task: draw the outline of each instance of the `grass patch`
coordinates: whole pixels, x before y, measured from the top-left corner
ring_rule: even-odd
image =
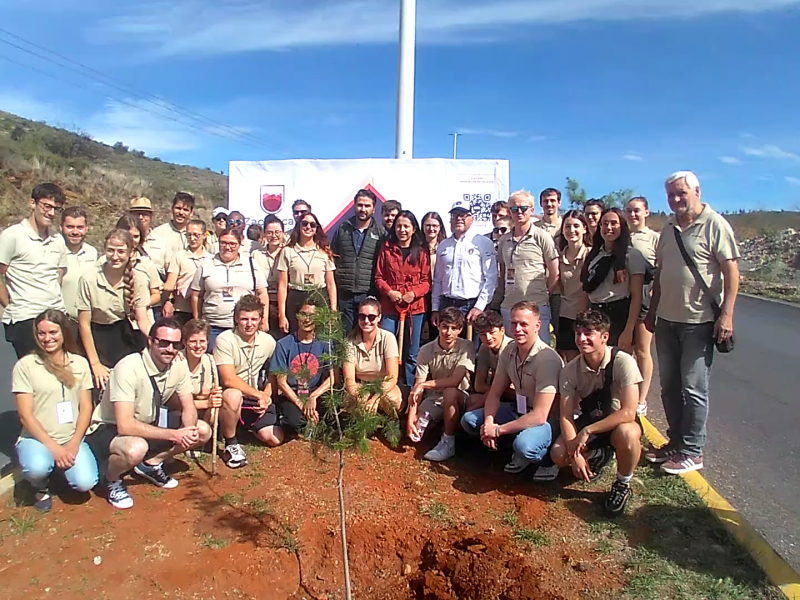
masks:
[[[428,505],[421,507],[420,512],[422,515],[426,516],[432,520],[438,522],[450,522],[450,517],[448,508],[443,502],[435,501]]]
[[[19,517],[15,516],[10,516],[9,523],[12,534],[21,537],[29,533],[34,529],[35,523],[35,518],[31,513],[26,513]]]
[[[534,529],[519,527],[514,532],[513,537],[516,541],[536,547],[543,547],[549,545],[550,541],[548,535],[542,530],[538,528]]]
[[[279,549],[285,549],[291,553],[296,555],[299,550],[299,542],[296,535],[296,529],[287,523],[281,523],[278,534],[278,538],[275,547]]]
[[[219,503],[233,507],[235,507],[241,503],[243,499],[242,495],[238,494],[229,493],[225,493],[219,498]]]
[[[268,515],[273,514],[271,508],[267,504],[262,498],[255,498],[247,504],[249,509],[255,516],[260,517]]]
[[[216,550],[221,549],[225,547],[229,544],[229,540],[223,538],[219,538],[215,537],[211,534],[204,534],[201,542],[204,547]]]

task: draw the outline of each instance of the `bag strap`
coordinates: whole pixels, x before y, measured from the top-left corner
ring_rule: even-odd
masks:
[[[714,313],[716,319],[718,319],[721,312],[720,307],[698,269],[694,261],[689,254],[683,242],[681,233],[677,227],[673,226],[673,231],[676,242],[685,263],[694,277],[701,289],[708,299]]]
[[[608,415],[612,412],[613,400],[612,392],[613,376],[613,370],[616,358],[619,351],[618,347],[612,347],[610,359],[608,364],[604,370],[604,382],[602,400],[603,404],[600,408],[604,416]]]
[[[253,293],[256,293],[256,277],[254,269],[254,264],[252,254],[249,257],[249,262],[253,284]]]

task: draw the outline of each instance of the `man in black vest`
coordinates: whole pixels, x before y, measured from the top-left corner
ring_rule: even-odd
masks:
[[[368,295],[375,294],[374,277],[378,253],[385,232],[381,224],[375,221],[373,215],[378,201],[372,190],[362,189],[356,193],[354,200],[355,216],[341,225],[334,236],[331,246],[335,256],[338,303],[342,316],[342,320],[346,333],[354,327],[355,314],[359,303]]]

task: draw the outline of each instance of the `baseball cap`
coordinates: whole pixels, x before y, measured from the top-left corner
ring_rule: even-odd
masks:
[[[215,207],[212,211],[212,219],[216,219],[218,216],[223,215],[227,216],[227,210],[225,207],[217,206],[219,207]]]
[[[143,197],[137,197],[130,200],[129,206],[129,210],[134,211],[132,210],[142,211],[153,212],[152,205],[150,199]]]
[[[460,210],[471,213],[471,206],[467,201],[463,200],[458,200],[454,202],[449,212],[454,212],[452,211]]]

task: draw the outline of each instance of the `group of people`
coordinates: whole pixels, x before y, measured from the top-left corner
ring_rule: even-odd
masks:
[[[89,490],[102,478],[109,503],[120,509],[134,505],[123,478],[130,471],[164,489],[179,484],[162,467],[175,454],[212,445],[212,415],[217,413],[226,466],[240,469],[248,461],[236,434],[245,428],[261,442],[275,447],[319,420],[325,409],[322,397],[335,385],[341,385],[353,404],[401,418],[408,437],[416,444],[440,421],[443,436],[424,458],[439,462],[454,457],[457,430],[479,438],[488,449],[511,446],[510,474],[535,466],[534,480],[553,480],[564,467],[583,480],[593,481],[616,453],[618,474],[605,504],[610,514],[620,514],[630,495],[630,480],[640,457],[641,423],[653,370],[650,347],[655,330],[669,443],[644,455],[670,474],[701,468],[708,406],[708,378],[715,345],[730,341],[738,280],[736,244],[729,224],[701,200],[698,178],[686,171],[670,175],[665,185],[672,216],[660,235],[647,227],[648,203],[644,197],[631,198],[624,210],[591,199],[583,209],[560,214],[561,192],[550,187],[539,194],[540,217],[532,194],[521,190],[491,207],[493,231],[485,235],[474,232],[470,203],[457,199],[449,211],[450,236],[439,213],[427,212],[420,221],[397,201],[384,201],[377,219],[378,198],[368,189],[354,195],[354,217],[341,225],[330,240],[308,201],[294,201],[292,231],[274,214],[254,228],[240,212],[214,208],[211,227],[194,216],[195,197],[183,191],[174,196],[171,221],[153,228],[151,200],[135,197],[98,252],[85,241],[90,219],[83,208],[65,205],[65,194],[53,183],[34,188],[28,218],[0,233],[0,293],[6,337],[20,358],[11,378],[23,431],[17,443],[18,461],[38,509],[50,509],[49,478],[57,468],[75,490]],[[326,362],[332,350],[316,338],[315,312],[323,304],[339,313],[347,339],[341,370]]]

